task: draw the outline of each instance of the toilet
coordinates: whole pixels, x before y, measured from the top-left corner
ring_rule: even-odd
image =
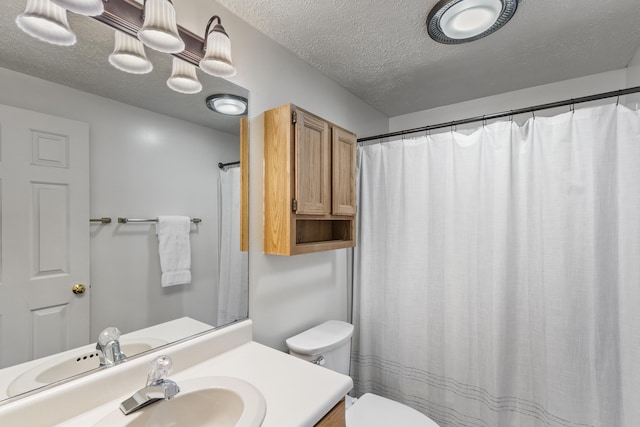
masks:
[[[353,325],[342,321],[330,320],[285,340],[291,355],[325,367],[345,375],[349,375],[351,340],[353,332]],[[386,427],[394,425],[406,427],[439,427],[436,423],[423,414],[403,404],[368,392],[356,400],[347,396],[346,427]],[[351,400],[355,401],[350,405]]]

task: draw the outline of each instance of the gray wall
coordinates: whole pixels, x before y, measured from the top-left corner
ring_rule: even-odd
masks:
[[[349,250],[341,250],[289,257],[263,255],[263,111],[290,102],[319,115],[362,136],[385,132],[388,128],[388,118],[345,90],[296,56],[229,12],[217,3],[206,0],[194,0],[187,2],[175,2],[178,19],[181,25],[198,34],[203,34],[208,18],[214,14],[221,15],[223,24],[231,39],[233,59],[239,73],[230,81],[248,89],[250,93],[250,315],[254,323],[254,340],[284,351],[286,338],[308,327],[329,319],[346,319],[349,276]]]
[[[626,69],[617,70],[549,84],[500,94],[493,96],[487,97],[390,118],[390,130],[393,131],[412,128],[494,113],[536,105],[625,88],[627,84]],[[540,111],[535,115],[551,115],[568,111],[567,107],[557,109]],[[529,119],[532,115],[528,114],[514,118],[520,122]],[[480,125],[477,123],[466,125],[467,128],[473,128]],[[597,102],[611,102],[611,100]]]

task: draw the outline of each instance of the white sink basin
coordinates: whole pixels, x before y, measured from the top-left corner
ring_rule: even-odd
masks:
[[[261,392],[252,385],[242,380],[232,377],[204,377],[180,381],[176,381],[181,390],[179,394],[172,399],[155,402],[127,416],[122,413],[117,407],[99,422],[95,427],[141,427],[145,426],[164,427],[259,427],[264,419],[266,411],[266,402]]]
[[[91,349],[96,345],[90,345],[70,354],[68,352],[63,356],[53,358],[28,370],[17,377],[10,383],[7,389],[7,395],[11,397],[43,386],[58,381],[80,374],[99,367],[99,359],[97,351]],[[137,354],[158,347],[167,343],[166,341],[152,338],[136,338],[129,341],[121,340],[121,351],[127,356]]]

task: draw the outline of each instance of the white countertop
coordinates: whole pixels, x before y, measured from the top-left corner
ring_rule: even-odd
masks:
[[[122,335],[120,339],[121,343],[125,343],[134,341],[139,338],[158,340],[158,345],[174,342],[185,338],[214,328],[212,326],[188,317],[181,318]],[[0,400],[8,398],[7,387],[17,378],[33,369],[52,363],[75,358],[95,351],[95,342],[84,346],[9,367],[0,369]],[[95,367],[97,370],[99,363],[97,357],[95,360]],[[47,384],[40,384],[41,387]]]
[[[351,378],[251,341],[252,324],[249,320],[236,325],[163,350],[174,359],[175,374],[168,376],[178,383],[191,378],[209,376],[227,376],[236,377],[251,383],[264,395],[267,407],[263,427],[310,427],[317,423],[353,386]],[[158,354],[150,354],[22,400],[15,403],[15,407],[0,406],[0,425],[13,425],[18,420],[31,427],[58,425],[66,427],[85,427],[93,425],[105,416],[118,409],[119,403],[144,386],[148,364]],[[75,405],[85,407],[66,417],[59,414],[55,423],[50,419],[39,417],[39,412],[61,411],[66,405]]]

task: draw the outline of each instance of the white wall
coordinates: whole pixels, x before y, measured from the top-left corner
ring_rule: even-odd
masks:
[[[621,89],[627,87],[627,73],[626,68],[564,81],[505,93],[493,96],[487,97],[390,118],[390,131],[396,131],[431,125],[488,114],[508,111],[568,99]],[[568,107],[541,111],[535,115],[551,115],[566,111]],[[532,116],[529,114],[514,118],[520,122]],[[478,122],[464,127],[478,127]],[[612,101],[608,100],[591,103],[589,105]]]
[[[640,47],[630,62],[627,67],[627,87],[633,87],[640,86]],[[627,104],[636,109],[640,106],[640,94],[635,94],[627,96]]]
[[[218,161],[239,158],[238,137],[55,84],[8,70],[0,69],[0,103],[90,123],[91,197],[91,217],[111,216],[114,223],[107,225],[91,225],[91,284],[92,312],[91,337],[96,337],[105,326],[117,326],[124,333],[187,314],[208,324],[215,324],[217,313],[217,197]],[[159,215],[185,215],[203,218],[202,224],[192,227],[191,239],[192,255],[192,284],[161,289],[157,239],[152,224],[116,224],[116,217],[154,218]]]
[[[286,337],[327,319],[347,319],[348,249],[291,257],[263,255],[263,111],[291,102],[362,136],[386,132],[388,128],[388,118],[357,98],[297,57],[232,14],[217,3],[207,0],[175,1],[178,19],[181,25],[198,34],[202,34],[210,15],[220,15],[224,26],[231,38],[233,59],[239,74],[229,80],[250,90],[250,316],[254,322],[254,340],[284,351]]]

